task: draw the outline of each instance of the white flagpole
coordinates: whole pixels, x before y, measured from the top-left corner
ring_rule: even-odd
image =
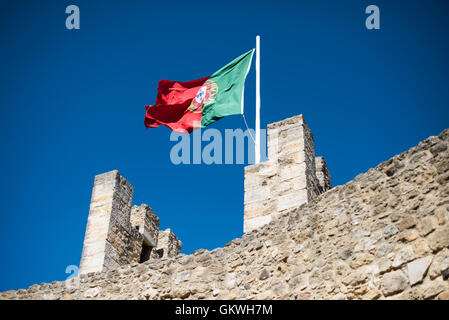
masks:
[[[260,163],[260,103],[261,105],[260,96],[260,36],[256,36],[256,109],[255,132],[255,162],[256,164]]]

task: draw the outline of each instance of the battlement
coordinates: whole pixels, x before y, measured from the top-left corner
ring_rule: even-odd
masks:
[[[180,253],[181,243],[173,233],[171,237],[167,237],[166,232],[159,232],[159,219],[148,205],[132,206],[134,188],[116,169],[96,176],[93,189],[80,266],[79,273],[83,274],[100,271],[112,270],[127,264],[144,262],[152,258],[160,258],[166,256],[174,256]],[[159,242],[163,243],[163,248],[158,247]],[[166,246],[173,249],[165,250]]]
[[[267,132],[268,160],[266,162],[245,167],[244,225],[244,233],[248,232],[258,228],[270,222],[275,216],[301,204],[309,202],[332,187],[330,175],[323,157],[315,157],[313,136],[302,115],[298,115],[281,121],[269,124]]]
[[[323,158],[314,156],[312,136],[301,115],[269,125],[269,161],[245,168],[245,235],[211,251],[200,249],[189,255],[179,254],[181,243],[170,229],[159,231],[159,219],[150,207],[145,205],[131,207],[133,188],[116,170],[96,176],[93,191],[79,276],[65,281],[31,286],[27,289],[11,290],[0,294],[1,299],[281,299],[449,299],[449,190],[448,186],[449,128],[437,136],[430,137],[417,146],[394,157],[369,170],[342,186],[332,188],[328,170]],[[258,225],[254,219],[268,219]]]
[[[127,264],[144,262],[150,259],[157,259],[165,256],[172,257],[179,254],[182,244],[171,230],[159,231],[159,219],[148,205],[132,206],[134,187],[116,170],[95,176],[95,178],[80,267],[80,274],[111,270]],[[268,151],[268,161],[258,164],[245,167],[244,233],[261,227],[269,222],[276,216],[302,204],[310,201],[331,188],[331,179],[323,157],[315,157],[313,136],[302,115],[300,115],[268,125],[267,137]]]

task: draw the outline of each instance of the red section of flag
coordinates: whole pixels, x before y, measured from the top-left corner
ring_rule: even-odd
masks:
[[[152,127],[156,127],[164,125],[172,130],[183,133],[191,132],[200,126],[201,118],[202,114],[193,112],[188,109],[199,90],[209,77],[186,82],[182,82],[165,80],[160,80],[158,87],[158,93],[155,105],[146,106],[146,113],[144,123],[147,128]]]

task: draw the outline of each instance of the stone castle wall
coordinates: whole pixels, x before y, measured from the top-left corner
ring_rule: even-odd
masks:
[[[436,137],[431,137],[408,151],[398,155],[350,181],[346,185],[333,188],[308,203],[281,211],[271,222],[228,243],[225,247],[212,250],[197,250],[194,254],[151,260],[141,264],[134,263],[114,270],[85,274],[71,280],[32,286],[26,290],[0,292],[0,299],[251,299],[449,299],[449,128]]]

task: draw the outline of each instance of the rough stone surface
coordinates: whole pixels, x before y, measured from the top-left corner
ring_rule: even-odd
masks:
[[[403,272],[398,270],[399,271],[395,271],[385,274],[383,278],[382,279],[382,291],[386,297],[393,294],[398,293],[406,289],[408,285],[408,282],[406,277]]]
[[[408,278],[409,276],[410,285],[413,285],[417,283],[421,282],[425,274],[429,267],[432,260],[432,256],[428,256],[428,257],[421,258],[409,263],[408,266]]]
[[[158,243],[155,252],[160,258],[165,257],[174,257],[179,254],[181,249],[182,243],[169,228],[163,231],[159,231]]]
[[[315,158],[316,171],[316,175],[321,189],[321,193],[325,192],[330,189],[332,188],[332,186],[330,174],[323,156],[320,156]]]
[[[442,274],[443,271],[449,269],[449,249],[445,248],[436,254],[429,270],[429,275],[431,279],[434,279]]]
[[[131,226],[139,231],[143,236],[146,243],[152,247],[156,247],[158,243],[159,231],[159,218],[155,214],[153,210],[146,204],[142,204],[141,206],[133,206],[131,210],[130,220]]]
[[[444,169],[449,158],[449,129],[437,136],[426,139],[417,146],[390,159],[342,186],[337,186],[307,203],[277,214],[268,224],[229,242],[226,246],[212,250],[197,250],[194,254],[149,260],[141,264],[124,265],[112,270],[87,274],[62,282],[45,283],[20,290],[0,293],[0,299],[235,299],[447,299],[449,295],[449,280],[443,275],[448,273],[449,253],[447,208],[449,204],[448,173]],[[402,231],[415,230],[418,234],[417,239],[404,240]],[[430,221],[431,228],[422,228],[421,221]],[[429,270],[423,272],[431,256]]]
[[[315,157],[313,136],[302,115],[301,115],[268,125],[267,141],[268,149],[268,161],[245,167],[244,192],[244,233],[249,232],[270,223],[277,215],[314,199],[331,188],[331,179],[327,166],[323,157]]]
[[[164,254],[156,254],[154,250],[158,244],[159,236],[159,219],[148,205],[132,206],[134,188],[116,169],[95,177],[88,220],[79,272],[81,274],[111,270],[133,263],[138,263],[153,258],[161,258]],[[173,256],[179,254],[181,243],[171,231],[168,236],[162,231],[161,238],[161,247],[170,250],[168,255]]]
[[[124,264],[128,264],[137,259],[139,252],[134,243],[128,241],[133,235],[133,231],[129,222],[130,217],[131,205],[134,190],[132,186],[123,178],[117,170],[95,176],[94,186],[92,192],[91,202],[85,236],[80,268],[80,273],[86,273],[112,269]]]
[[[449,247],[449,225],[442,226],[444,227],[439,228],[428,237],[429,243],[430,248],[435,252],[440,250],[446,247]]]

